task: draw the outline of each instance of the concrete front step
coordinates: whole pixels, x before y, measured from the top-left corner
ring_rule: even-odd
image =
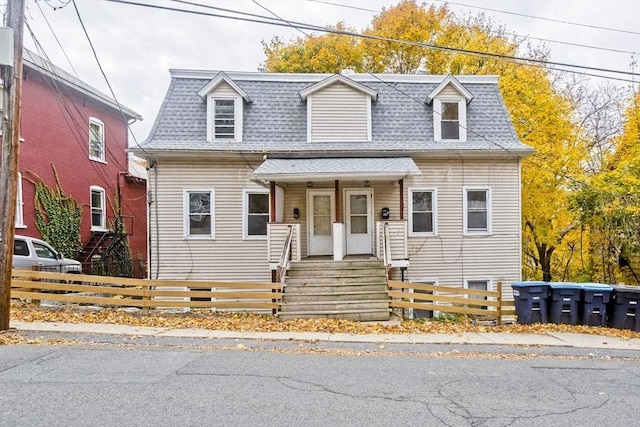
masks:
[[[288,302],[283,302],[281,305],[281,312],[315,312],[336,311],[351,310],[349,311],[384,310],[389,310],[389,301],[388,300],[360,300],[350,301],[346,300],[322,301]]]
[[[280,320],[307,319],[323,318],[332,319],[339,319],[355,321],[388,321],[390,318],[390,310],[360,310],[354,311],[344,310],[340,311],[332,310],[327,311],[309,312],[300,311],[298,312],[279,313],[278,316]]]
[[[366,277],[385,277],[386,270],[383,268],[349,269],[310,269],[304,270],[300,269],[296,270],[288,269],[286,273],[287,279],[291,278],[330,277],[338,278],[339,277],[349,278]]]
[[[386,288],[387,280],[384,275],[382,276],[369,276],[347,277],[287,277],[285,282],[287,286],[305,286],[312,285],[316,286],[331,285],[335,286],[339,285],[343,286],[352,285],[356,286],[369,284],[380,285],[384,285]]]
[[[301,302],[344,301],[374,300],[379,301],[388,300],[388,293],[385,289],[381,291],[380,290],[362,291],[351,291],[347,292],[343,291],[331,292],[297,292],[289,288],[286,292],[286,303]]]
[[[385,267],[382,260],[373,259],[371,260],[347,260],[337,261],[327,260],[307,261],[309,260],[294,262],[290,262],[290,268],[293,269],[312,270],[317,269],[354,269]]]

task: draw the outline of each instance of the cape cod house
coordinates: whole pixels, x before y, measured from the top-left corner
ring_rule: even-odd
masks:
[[[497,76],[377,75],[348,73],[332,75],[171,70],[171,82],[149,137],[135,153],[146,158],[151,166],[148,186],[154,200],[150,208],[150,272],[152,278],[239,281],[274,281],[281,259],[337,261],[367,258],[382,260],[390,277],[400,280],[493,290],[498,279],[507,283],[520,280],[521,263],[520,208],[520,160],[534,151],[518,140],[498,89]]]

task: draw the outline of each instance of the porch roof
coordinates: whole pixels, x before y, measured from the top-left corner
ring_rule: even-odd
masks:
[[[298,182],[321,180],[394,180],[403,178],[409,175],[420,175],[421,171],[410,157],[386,157],[384,158],[324,158],[302,159],[266,159],[254,172],[254,179],[267,181]]]

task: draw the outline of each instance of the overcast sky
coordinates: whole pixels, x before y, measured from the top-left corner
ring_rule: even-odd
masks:
[[[187,69],[241,71],[255,71],[264,59],[260,40],[270,41],[275,35],[287,39],[302,35],[294,29],[213,17],[189,14],[98,0],[76,0],[77,8],[108,79],[119,101],[143,116],[144,120],[131,126],[138,142],[146,140],[169,83],[169,69]],[[460,0],[448,3],[451,10],[459,15],[484,13],[513,34],[602,48],[598,49],[546,42],[553,61],[572,64],[628,71],[632,52],[640,53],[640,0]],[[67,0],[27,0],[27,21],[35,38],[54,63],[105,93],[110,93],[96,62],[73,5]],[[190,0],[198,3],[269,16],[264,7],[285,19],[323,26],[343,20],[349,25],[361,30],[368,26],[380,8],[395,5],[397,0]],[[185,9],[190,7],[183,3],[167,0],[130,0],[136,2]],[[33,36],[26,29],[24,46],[36,52]],[[439,6],[445,2],[429,2]]]

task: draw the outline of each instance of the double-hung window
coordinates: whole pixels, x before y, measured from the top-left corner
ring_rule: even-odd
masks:
[[[214,139],[229,139],[233,140],[236,139],[236,135],[235,130],[236,130],[235,107],[235,99],[214,99]]]
[[[435,189],[409,189],[409,196],[410,200],[409,209],[409,227],[410,235],[433,235],[437,234],[436,198],[437,193]]]
[[[89,156],[91,160],[103,162],[105,161],[105,140],[104,123],[99,120],[95,118],[90,118],[89,123]]]
[[[91,229],[100,231],[105,229],[105,216],[105,191],[103,188],[96,186],[92,186],[90,192],[91,224]]]
[[[434,137],[435,141],[459,141],[463,142],[467,140],[467,125],[466,121],[467,113],[467,105],[464,99],[447,99],[434,99],[433,103],[434,107]]]
[[[265,191],[255,190],[244,190],[244,225],[243,227],[245,239],[257,239],[266,238],[267,232],[267,225],[269,221],[270,212],[269,210],[270,206],[269,193]]]
[[[464,188],[464,230],[465,234],[491,234],[491,192],[489,188]]]
[[[492,290],[491,287],[491,279],[469,279],[465,281],[465,288],[471,290],[488,291]],[[471,295],[471,294],[467,297],[470,299],[476,299],[484,301],[488,300],[488,296],[478,295]],[[487,306],[471,306],[474,308],[487,309]]]
[[[441,138],[444,140],[458,140],[460,135],[460,127],[458,103],[456,102],[442,102],[441,133]]]
[[[185,190],[184,195],[184,234],[185,238],[214,238],[214,190]]]

